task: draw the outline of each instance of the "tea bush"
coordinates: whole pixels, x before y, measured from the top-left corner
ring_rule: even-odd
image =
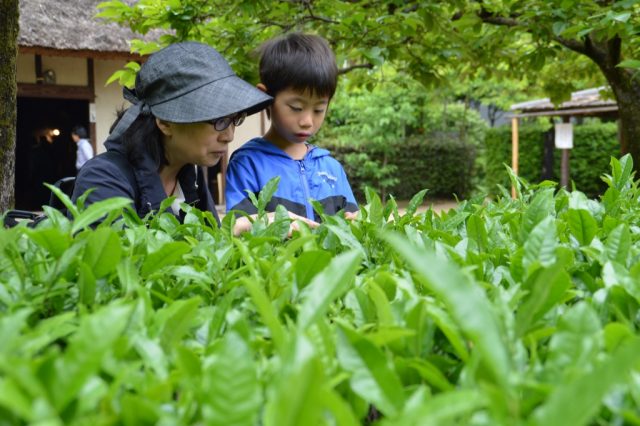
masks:
[[[218,229],[210,215],[184,205],[187,215],[183,225],[166,212],[140,220],[123,199],[106,200],[84,209],[63,199],[75,218],[71,221],[55,210],[47,209],[48,218],[33,228],[22,225],[0,231],[0,424],[78,425],[82,424],[341,425],[375,424],[386,425],[615,425],[640,423],[640,339],[638,328],[640,309],[640,194],[630,157],[611,160],[611,174],[604,177],[608,187],[600,202],[587,198],[583,193],[558,190],[550,183],[531,185],[512,176],[519,197],[462,201],[457,208],[438,214],[431,210],[416,214],[425,192],[417,193],[402,217],[393,199],[385,203],[371,190],[357,220],[325,216],[320,227],[311,230],[304,225],[289,238],[289,219],[281,209],[269,224],[262,211],[270,192],[260,193],[257,203],[262,210],[250,233],[232,237],[234,215],[227,215]]]

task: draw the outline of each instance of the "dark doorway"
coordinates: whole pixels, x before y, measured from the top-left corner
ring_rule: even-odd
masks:
[[[88,128],[89,122],[89,102],[85,100],[69,100],[20,97],[17,103],[17,129],[16,138],[15,191],[16,209],[41,210],[43,205],[48,203],[50,192],[42,182],[53,183],[62,178],[76,175],[75,163],[76,155],[76,146],[71,137],[71,129],[76,125],[82,125]]]

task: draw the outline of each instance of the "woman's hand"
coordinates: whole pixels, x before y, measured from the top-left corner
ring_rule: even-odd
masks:
[[[318,227],[319,223],[294,213],[288,212],[288,215],[291,220],[288,235],[289,237],[295,231],[299,231],[300,227],[300,222],[306,223],[309,227],[314,228]],[[233,231],[234,235],[238,236],[243,233],[251,230],[252,224],[248,217],[243,216],[236,219]],[[275,212],[271,212],[267,214],[269,224],[273,223],[275,219]],[[254,221],[257,217],[256,214],[250,216]]]

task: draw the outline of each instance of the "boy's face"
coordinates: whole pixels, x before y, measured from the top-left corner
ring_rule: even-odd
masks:
[[[308,91],[300,92],[289,88],[278,93],[275,97],[274,102],[271,107],[271,116],[272,126],[280,137],[284,140],[290,143],[302,143],[306,141],[319,130],[324,121],[329,104],[330,99],[326,96],[319,96]]]

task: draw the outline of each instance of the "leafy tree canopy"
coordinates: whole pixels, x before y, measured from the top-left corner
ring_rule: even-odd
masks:
[[[566,48],[578,44],[577,40],[590,34],[596,39],[606,39],[617,36],[622,38],[625,55],[631,58],[637,55],[639,42],[632,36],[638,32],[638,1],[552,0],[452,1],[334,1],[326,0],[304,1],[265,1],[243,0],[233,2],[201,0],[141,0],[131,6],[119,0],[102,3],[100,16],[125,24],[142,34],[157,28],[174,30],[159,39],[160,44],[134,41],[132,49],[142,54],[151,53],[163,45],[182,40],[197,40],[209,43],[219,49],[241,76],[255,80],[255,62],[251,55],[261,42],[276,35],[291,31],[308,31],[322,35],[331,41],[345,72],[358,68],[375,69],[386,62],[413,77],[428,87],[440,87],[444,84],[477,79],[503,81],[507,77],[522,79],[526,74],[530,77],[528,81],[538,87],[543,87],[558,100],[568,95],[578,85],[604,82],[594,63],[585,58],[570,53]],[[351,80],[361,81],[364,76],[360,73]],[[627,65],[638,65],[633,61],[627,61]]]
[[[130,6],[119,0],[113,0],[101,4],[100,16],[122,23],[143,34],[155,28],[171,30],[156,43],[133,42],[133,49],[143,54],[152,52],[162,45],[182,40],[201,40],[218,48],[242,77],[256,82],[256,61],[251,54],[264,40],[285,32],[300,31],[317,33],[328,39],[336,52],[343,73],[360,69],[350,77],[351,84],[370,83],[372,74],[386,64],[422,83],[427,88],[471,90],[474,97],[491,86],[483,85],[487,80],[498,87],[483,95],[489,98],[509,91],[501,90],[509,79],[526,83],[526,92],[545,91],[555,103],[567,99],[573,90],[607,83],[619,106],[621,125],[622,151],[631,153],[640,165],[640,124],[636,118],[640,112],[640,80],[637,75],[640,64],[640,0],[434,0],[422,1],[296,0],[282,1],[240,0],[232,2],[217,0],[141,0]],[[112,77],[130,85],[135,66]],[[504,105],[511,101],[509,96],[499,95],[495,102]]]

